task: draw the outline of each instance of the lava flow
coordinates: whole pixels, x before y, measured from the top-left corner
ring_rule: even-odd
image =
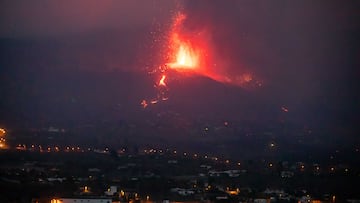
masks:
[[[159,82],[159,86],[166,86],[165,79],[166,79],[166,75],[162,75],[162,76]]]

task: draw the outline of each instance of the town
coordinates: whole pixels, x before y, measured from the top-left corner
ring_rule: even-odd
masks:
[[[195,202],[323,202],[356,202],[359,197],[357,187],[359,180],[360,169],[358,165],[351,165],[343,163],[337,160],[338,164],[307,162],[299,160],[233,159],[201,153],[187,152],[169,148],[140,148],[136,150],[123,148],[117,150],[106,148],[84,148],[77,146],[64,146],[44,147],[36,145],[19,144],[0,151],[1,155],[0,181],[2,193],[0,202],[49,202],[53,203],[64,202],[101,202]],[[355,156],[359,151],[354,151]]]

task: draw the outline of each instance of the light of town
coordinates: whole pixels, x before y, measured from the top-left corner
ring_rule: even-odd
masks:
[[[4,136],[6,134],[6,130],[2,128],[0,128],[0,137]]]

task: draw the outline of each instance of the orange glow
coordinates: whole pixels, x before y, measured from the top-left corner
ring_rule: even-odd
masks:
[[[4,136],[6,133],[5,129],[1,128],[0,129],[0,137]]]
[[[166,79],[166,75],[162,75],[162,76],[159,82],[159,86],[166,86],[165,79]]]
[[[6,142],[5,136],[6,132],[5,129],[1,128],[0,129],[0,149],[6,149],[7,147],[5,142]]]
[[[84,193],[89,193],[90,192],[90,188],[88,186],[84,186]]]
[[[237,195],[241,192],[240,191],[239,189],[233,190],[231,190],[227,189],[226,192],[227,193],[230,195]]]
[[[236,81],[241,84],[243,84],[251,82],[253,79],[253,78],[252,74],[248,73],[245,73],[241,75],[236,77]]]

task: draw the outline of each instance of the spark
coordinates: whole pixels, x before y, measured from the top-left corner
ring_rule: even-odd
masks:
[[[146,100],[142,100],[142,102],[140,104],[144,107],[142,108],[146,108],[148,105]]]
[[[282,108],[281,106],[281,109],[282,111],[287,113],[289,111],[288,108],[287,108],[283,106]]]

